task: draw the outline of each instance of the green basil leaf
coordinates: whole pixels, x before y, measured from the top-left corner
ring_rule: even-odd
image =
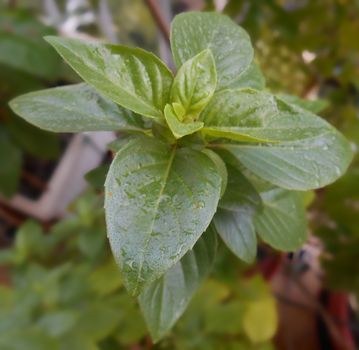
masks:
[[[184,136],[192,134],[195,132],[200,130],[204,126],[203,122],[190,122],[186,123],[179,121],[172,106],[168,104],[167,104],[164,110],[164,113],[167,124],[172,132],[176,139],[182,138]]]
[[[140,116],[136,115],[132,112],[121,107],[97,93],[96,90],[87,84],[79,84],[49,89],[33,92],[17,97],[10,102],[10,106],[14,112],[30,123],[40,128],[55,132],[109,131],[114,130],[133,131],[144,131],[143,123]]]
[[[203,149],[202,152],[206,154],[213,162],[216,166],[219,174],[220,174],[222,180],[221,193],[221,198],[223,195],[227,187],[228,177],[227,169],[225,163],[220,156],[216,153],[209,149]]]
[[[124,283],[131,294],[138,295],[155,280],[160,277],[172,266],[179,261],[186,252],[193,247],[195,243],[208,226],[216,210],[220,195],[221,179],[215,165],[206,155],[199,151],[187,148],[177,148],[148,137],[138,137],[127,143],[123,149],[118,152],[110,168],[105,184],[106,192],[105,202],[108,233],[114,255],[123,273]]]
[[[201,132],[206,133],[210,129],[215,131],[223,137],[233,138],[238,141],[247,141],[241,137],[258,138],[257,142],[236,143],[224,140],[217,141],[213,146],[227,150],[252,172],[261,178],[273,184],[287,189],[306,190],[322,187],[334,181],[345,172],[352,158],[351,144],[333,127],[324,120],[305,110],[293,105],[288,104],[266,93],[253,90],[227,90],[216,94],[201,115],[205,125]],[[271,141],[264,143],[266,139]]]
[[[224,195],[220,200],[218,209],[214,217],[214,223],[217,231],[225,243],[232,252],[241,259],[249,263],[253,262],[256,256],[257,242],[255,229],[253,221],[254,214],[261,208],[261,198],[253,186],[241,173],[241,172],[232,166],[227,164],[228,176],[228,188]]]
[[[2,164],[0,168],[0,193],[10,198],[16,192],[20,177],[22,162],[22,155],[20,151],[10,140],[5,133],[0,130],[0,164]]]
[[[263,210],[257,213],[255,217],[255,227],[260,237],[274,248],[286,251],[294,250],[300,248],[307,238],[307,224],[304,203],[302,194],[294,191],[288,191],[278,188],[274,188],[260,194],[263,202]]]
[[[236,88],[251,88],[259,90],[264,90],[265,86],[266,83],[265,78],[258,64],[257,64],[253,62],[238,76],[238,79],[231,85],[227,87],[232,89]]]
[[[293,104],[298,106],[313,113],[318,113],[322,111],[328,107],[329,103],[329,101],[324,99],[319,99],[313,100],[303,99],[299,97],[287,94],[279,94],[278,97],[282,100],[290,104]]]
[[[178,68],[182,66],[187,61],[199,53],[208,48],[212,51],[216,65],[218,81],[217,86],[217,91],[235,85],[240,75],[251,64],[253,57],[253,50],[249,36],[245,31],[228,17],[217,13],[210,13],[188,12],[176,16],[172,23],[171,34],[171,45],[175,63]]]
[[[184,257],[168,270],[163,276],[148,287],[144,291],[139,297],[139,302],[152,338],[154,342],[158,341],[170,330],[186,309],[192,297],[202,282],[210,272],[215,258],[217,247],[217,235],[211,225],[196,243],[193,249],[188,251]]]
[[[199,118],[206,124],[203,132],[216,132],[222,136],[241,141],[273,142],[288,141],[295,141],[317,136],[318,134],[327,132],[334,129],[322,119],[296,106],[289,105],[272,95],[268,93],[250,89],[236,89],[234,90],[225,90],[215,94],[206,108]]]
[[[171,102],[180,104],[183,108],[183,116],[178,116],[180,120],[187,119],[192,121],[195,120],[203,109],[211,99],[216,88],[217,78],[215,63],[213,56],[210,50],[206,49],[183,64],[179,70],[173,82],[171,93]]]
[[[243,128],[219,127],[215,126],[215,127],[208,126],[210,127],[203,126],[202,129],[203,134],[208,136],[213,139],[221,138],[225,138],[230,139],[235,141],[246,142],[265,142],[270,143],[275,141],[263,138],[247,135],[243,129]]]
[[[169,98],[169,93],[173,78],[172,74],[162,61],[154,55],[139,48],[132,48],[116,45],[93,43],[88,43],[80,40],[74,39],[55,37],[46,37],[46,39],[84,80],[95,88],[106,97],[112,100],[122,106],[142,115],[153,118],[163,118],[162,112]]]
[[[286,189],[297,190],[309,190],[325,186],[333,182],[345,172],[352,158],[350,147],[347,140],[339,133],[333,130],[333,132],[321,135],[316,138],[294,142],[283,143],[279,145],[271,144],[245,144],[223,143],[216,146],[227,150],[240,160],[243,165],[260,178],[273,184]]]

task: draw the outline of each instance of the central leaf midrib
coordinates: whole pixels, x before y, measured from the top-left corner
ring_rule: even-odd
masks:
[[[192,102],[196,89],[196,88],[198,81],[198,74],[195,74],[194,82],[193,82],[189,96],[186,107],[186,113],[188,113],[191,108],[192,104]],[[191,68],[193,68],[192,66]]]
[[[311,145],[296,144],[296,142],[300,141],[301,142],[319,138],[323,137],[332,133],[335,133],[331,130],[329,130],[325,132],[324,133],[301,139],[294,140],[288,141],[281,141],[277,142],[274,146],[269,147],[265,147],[263,148],[268,148],[275,149],[273,148],[282,149],[280,148],[286,149],[285,146],[300,146],[295,149],[303,150],[316,148],[320,148],[320,146],[314,145],[314,147]],[[257,145],[234,143],[211,143],[207,146],[213,148],[221,148],[225,149],[230,148],[252,148],[256,149],[261,148]],[[303,147],[306,146],[308,147]]]
[[[272,143],[276,143],[281,142],[276,140],[266,139],[256,136],[237,131],[238,130],[232,130],[229,128],[224,128],[226,127],[221,128],[211,127],[204,127],[201,129],[205,132],[212,132],[210,131],[226,133],[227,135],[230,134],[237,136],[240,136],[245,137],[249,139],[248,142],[252,142],[250,140],[253,142]]]
[[[177,146],[175,145],[172,150],[169,159],[168,164],[164,173],[162,180],[162,185],[159,192],[158,198],[155,204],[153,212],[153,216],[148,233],[148,235],[144,243],[144,249],[143,249],[141,254],[140,255],[140,264],[138,270],[136,282],[136,285],[134,289],[134,294],[136,294],[137,293],[140,276],[142,272],[144,259],[144,255],[148,247],[153,230],[156,219],[156,214],[159,208],[160,202],[167,184],[167,182],[170,172],[174,159],[176,152]]]
[[[216,131],[236,135],[251,138],[255,141],[258,140],[258,142],[271,143],[282,144],[307,140],[314,138],[322,137],[331,132],[331,130],[326,131],[320,134],[311,136],[305,136],[305,137],[287,140],[271,138],[267,139],[261,136],[251,134],[251,131],[255,132],[259,130],[260,131],[264,131],[268,130],[271,131],[275,130],[282,131],[282,130],[289,131],[292,129],[290,128],[258,128],[228,127],[208,126],[203,128],[203,132],[204,131],[208,130],[209,132]],[[315,130],[319,130],[323,129],[319,127],[317,128],[312,128]]]
[[[212,125],[208,125],[206,128],[214,129],[219,130],[223,130],[225,131],[229,129],[230,130],[236,130],[234,131],[241,130],[251,131],[264,130],[284,130],[286,131],[294,129],[297,130],[304,130],[304,131],[308,129],[308,127],[295,127],[291,126],[285,127],[269,127],[265,126],[255,127],[235,126],[224,126]],[[323,126],[318,126],[314,127],[310,127],[310,129],[315,130],[320,129],[318,130],[324,129]],[[327,128],[326,131],[327,133]]]

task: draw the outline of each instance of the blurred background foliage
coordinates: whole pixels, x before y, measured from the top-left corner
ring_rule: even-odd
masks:
[[[134,344],[149,345],[150,341],[140,312],[134,301],[123,288],[118,269],[112,258],[106,237],[102,198],[93,191],[87,191],[71,207],[72,217],[56,224],[45,234],[42,227],[34,221],[28,221],[18,230],[13,246],[0,252],[0,263],[11,267],[10,287],[0,286],[0,348],[4,350],[48,350],[127,349]],[[272,349],[270,341],[276,331],[277,317],[274,298],[264,280],[258,275],[250,279],[238,278],[238,273],[243,268],[237,260],[225,255],[223,249],[213,276],[200,290],[189,309],[168,338],[158,345],[159,349]]]
[[[104,171],[100,170],[91,174],[89,179],[97,189],[86,192],[71,206],[71,216],[46,229],[35,221],[27,221],[19,228],[11,245],[0,251],[0,265],[6,265],[9,272],[4,284],[0,289],[0,346],[1,350],[84,349],[145,349],[151,347],[138,307],[125,291],[107,245],[102,208],[101,185]],[[21,190],[21,181],[34,171],[31,164],[36,161],[38,172],[55,165],[64,147],[64,137],[38,130],[15,116],[6,104],[12,97],[28,91],[75,82],[76,78],[49,45],[42,40],[42,36],[56,33],[104,40],[149,49],[169,60],[165,45],[145,1],[139,0],[47,0],[0,1],[0,192],[8,198]],[[353,149],[357,150],[359,142],[359,40],[359,0],[270,0],[186,1],[160,1],[165,17],[186,9],[217,9],[230,16],[249,32],[256,50],[256,60],[265,74],[267,87],[275,92],[295,94],[308,99],[321,98],[319,103],[309,105],[325,118],[335,125],[352,141]],[[272,340],[278,324],[275,300],[266,281],[258,273],[248,279],[248,268],[220,248],[215,270],[210,280],[205,283],[169,337],[153,349],[273,349]],[[325,275],[324,282],[329,289],[342,290],[359,295],[359,266],[357,259],[359,247],[359,157],[357,153],[347,174],[336,183],[314,194],[309,208],[310,232],[321,239],[324,249],[321,259]]]
[[[359,32],[359,0],[321,0],[313,1],[301,0],[297,1],[285,0],[277,1],[273,0],[263,1],[259,0],[243,1],[230,0],[222,11],[229,15],[246,29],[250,34],[256,49],[257,59],[265,75],[268,88],[281,93],[290,93],[311,99],[319,97],[327,102],[327,107],[319,114],[334,124],[351,140],[356,156],[347,174],[334,184],[322,190],[317,191],[315,201],[311,204],[310,219],[312,234],[319,235],[325,246],[327,253],[323,259],[329,285],[333,288],[342,288],[359,294],[359,265],[354,261],[359,251],[359,157],[357,152],[359,144],[359,42],[355,34]],[[208,7],[214,6],[212,2],[208,2]]]
[[[55,30],[44,25],[30,14],[22,10],[12,11],[2,7],[0,11],[0,133],[0,163],[7,166],[1,166],[0,173],[0,191],[7,196],[12,196],[17,190],[24,162],[24,153],[43,159],[56,159],[60,152],[60,141],[57,135],[51,134],[37,129],[15,116],[7,105],[7,101],[16,95],[49,86],[59,78],[62,62],[43,40],[41,36],[56,33]]]

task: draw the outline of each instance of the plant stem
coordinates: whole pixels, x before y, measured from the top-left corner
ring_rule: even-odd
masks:
[[[8,3],[8,7],[11,9],[15,9],[16,7],[16,0],[9,0]]]
[[[14,212],[9,209],[6,208],[1,205],[0,208],[0,218],[1,218],[7,222],[9,224],[13,226],[19,226],[23,223],[24,219],[21,215],[18,215]]]
[[[168,44],[170,43],[170,32],[169,27],[166,21],[162,15],[160,9],[156,0],[145,0],[145,2],[151,13],[157,25]]]

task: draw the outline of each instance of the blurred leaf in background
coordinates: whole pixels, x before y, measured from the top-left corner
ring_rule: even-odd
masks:
[[[318,0],[314,1],[272,0],[267,1],[229,0],[223,11],[234,19],[249,32],[257,52],[257,59],[265,74],[268,88],[279,93],[286,91],[307,98],[322,98],[317,101],[299,100],[287,95],[279,95],[285,100],[317,113],[321,111],[321,115],[337,126],[351,141],[356,155],[346,175],[336,183],[316,193],[316,199],[311,205],[310,223],[314,233],[320,236],[324,244],[326,252],[324,262],[328,284],[331,288],[348,290],[359,294],[359,271],[355,262],[355,255],[359,250],[358,222],[359,214],[359,158],[358,154],[359,140],[359,49],[356,37],[359,27],[359,3],[355,1]]]
[[[104,349],[120,349],[141,344],[143,349],[150,348],[145,325],[135,300],[127,294],[107,243],[101,197],[89,190],[72,205],[73,216],[56,224],[50,231],[45,233],[40,225],[33,221],[26,222],[17,233],[14,247],[0,251],[0,264],[11,268],[11,279],[8,286],[0,286],[0,347],[7,350],[50,349]],[[221,271],[224,266],[231,266],[230,270],[235,274],[244,269],[238,260],[233,261],[226,251],[222,250],[216,269],[215,277],[205,283],[192,301],[188,310],[168,338],[157,345],[159,349],[261,349],[272,349],[270,343],[277,327],[277,316],[274,300],[267,285],[261,277],[232,279],[226,280]]]
[[[1,12],[0,21],[0,63],[7,66],[43,79],[52,80],[58,78],[59,68],[61,60],[52,48],[43,40],[43,36],[55,34],[56,31],[42,24],[34,16],[27,12],[19,10],[13,11],[7,11],[5,10]]]
[[[0,6],[0,126],[0,142],[7,146],[3,148],[0,157],[1,164],[7,164],[6,169],[2,168],[0,178],[0,192],[10,198],[17,190],[23,165],[22,165],[24,154],[29,154],[44,159],[56,159],[60,153],[60,140],[58,136],[38,129],[23,121],[12,113],[6,104],[10,99],[18,94],[30,91],[44,87],[60,78],[62,63],[55,51],[46,44],[42,37],[48,34],[55,34],[55,30],[42,24],[29,12],[22,10],[10,10]]]

